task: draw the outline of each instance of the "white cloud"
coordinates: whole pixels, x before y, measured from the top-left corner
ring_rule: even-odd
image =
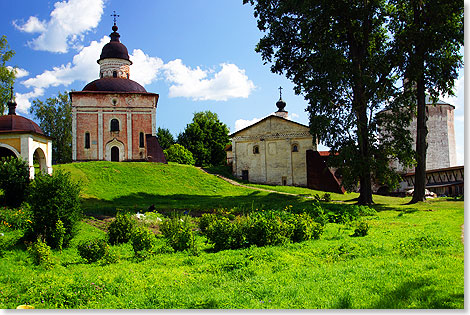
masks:
[[[29,33],[41,33],[38,37],[29,42],[30,46],[34,49],[62,53],[67,52],[70,46],[77,46],[78,41],[83,40],[83,35],[88,31],[97,27],[103,13],[104,4],[103,0],[67,0],[69,1],[56,2],[54,5],[55,9],[51,12],[49,21],[40,21],[37,17],[31,16],[26,23],[21,25],[17,20],[13,22],[14,26],[21,31]]]
[[[194,100],[206,100],[225,101],[231,98],[247,98],[255,86],[251,80],[249,80],[245,73],[245,70],[239,69],[236,65],[224,63],[220,65],[223,68],[218,72],[203,70],[199,67],[192,69],[183,64],[179,58],[164,65],[164,74],[167,80],[172,83],[169,92],[169,97],[183,97],[190,98]]]
[[[130,70],[130,78],[135,81],[143,85],[149,84],[156,80],[157,76],[163,65],[163,61],[157,57],[150,57],[143,52],[143,51],[139,49],[135,49],[130,57],[130,58],[133,63]]]
[[[25,114],[28,113],[29,109],[31,105],[30,99],[32,98],[36,98],[44,95],[44,89],[40,88],[36,88],[31,92],[30,92],[23,94],[19,93],[15,93],[15,100],[17,104],[17,110],[20,112]]]
[[[300,116],[298,114],[294,113],[290,113],[288,116],[289,121],[290,120],[294,120],[295,118],[299,118]]]
[[[57,86],[62,85],[67,86],[76,81],[89,82],[99,77],[99,66],[96,61],[99,57],[103,46],[109,41],[109,38],[105,36],[99,42],[95,41],[92,41],[89,46],[83,48],[78,54],[74,56],[72,62],[56,67],[51,70],[46,70],[41,74],[22,82],[22,84],[29,88],[47,88],[51,86]]]
[[[14,70],[15,72],[15,78],[21,78],[29,75],[29,72],[27,70],[20,68],[14,67],[16,68],[14,68],[10,66],[5,67],[10,71]]]
[[[256,123],[261,120],[263,119],[261,118],[254,118],[250,120],[239,119],[235,121],[235,131],[233,132],[236,132],[247,127]]]

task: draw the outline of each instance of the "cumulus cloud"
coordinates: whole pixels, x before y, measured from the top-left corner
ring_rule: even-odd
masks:
[[[135,49],[130,57],[130,58],[133,63],[130,69],[130,78],[135,81],[143,85],[151,84],[157,78],[158,74],[162,67],[164,63],[160,58],[156,57],[151,57],[146,54],[140,49]]]
[[[17,108],[16,109],[20,112],[25,114],[29,112],[28,111],[31,105],[30,99],[39,97],[44,95],[44,89],[42,88],[33,88],[35,89],[31,92],[25,93],[23,94],[19,93],[15,93],[15,100],[17,104]]]
[[[263,119],[261,118],[254,118],[250,120],[239,119],[235,121],[235,132],[236,132],[247,127],[256,123]]]
[[[20,78],[24,77],[29,75],[29,72],[27,70],[20,68],[14,67],[16,68],[14,68],[10,66],[5,67],[10,71],[14,71],[15,72],[15,76],[17,79]]]
[[[33,49],[61,53],[67,52],[70,46],[76,46],[79,41],[83,39],[83,35],[87,32],[97,27],[103,13],[104,4],[103,0],[69,0],[54,3],[54,9],[50,14],[50,19],[47,21],[41,21],[36,17],[32,16],[24,23],[17,21],[13,22],[14,26],[21,31],[29,33],[41,33],[38,37],[28,43]]]
[[[93,40],[90,45],[84,48],[77,54],[73,58],[72,62],[56,67],[51,70],[46,70],[41,74],[22,82],[22,84],[29,88],[47,88],[51,86],[57,86],[62,85],[67,86],[76,81],[88,82],[98,78],[99,72],[99,66],[96,62],[101,52],[102,48],[109,40],[109,38],[105,36],[98,42]]]
[[[176,59],[163,66],[164,75],[171,84],[169,91],[169,97],[185,97],[194,100],[204,100],[225,101],[231,98],[247,98],[255,86],[251,80],[249,80],[245,73],[245,70],[239,69],[236,65],[232,64],[222,63],[220,72],[216,72],[209,70],[203,70],[199,67],[193,69],[183,64],[180,59]]]

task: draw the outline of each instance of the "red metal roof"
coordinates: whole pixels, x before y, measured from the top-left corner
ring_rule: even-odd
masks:
[[[44,135],[43,131],[40,128],[35,122],[24,117],[16,115],[5,115],[0,117],[0,133],[13,132],[30,132],[39,134]]]

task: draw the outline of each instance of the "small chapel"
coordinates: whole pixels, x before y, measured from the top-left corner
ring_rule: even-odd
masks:
[[[130,68],[132,64],[126,46],[121,43],[116,22],[116,15],[114,15],[114,23],[110,37],[110,42],[104,46],[97,62],[100,67],[99,78],[89,83],[80,91],[70,92],[72,107],[72,161],[106,160],[111,161],[145,161],[166,163],[165,157],[156,137],[156,111],[159,94],[147,92],[145,88],[138,83],[130,79]]]

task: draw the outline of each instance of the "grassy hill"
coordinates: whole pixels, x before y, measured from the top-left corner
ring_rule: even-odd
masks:
[[[140,162],[121,163],[100,161],[94,162],[74,163],[54,166],[55,170],[60,169],[70,172],[73,179],[82,182],[83,209],[87,212],[111,213],[118,209],[131,209],[143,211],[153,204],[158,210],[191,210],[196,211],[218,208],[230,208],[237,207],[242,211],[254,208],[262,208],[279,209],[293,203],[311,203],[311,201],[299,197],[254,190],[233,185],[213,175],[209,174],[195,167],[177,164],[139,163]]]

